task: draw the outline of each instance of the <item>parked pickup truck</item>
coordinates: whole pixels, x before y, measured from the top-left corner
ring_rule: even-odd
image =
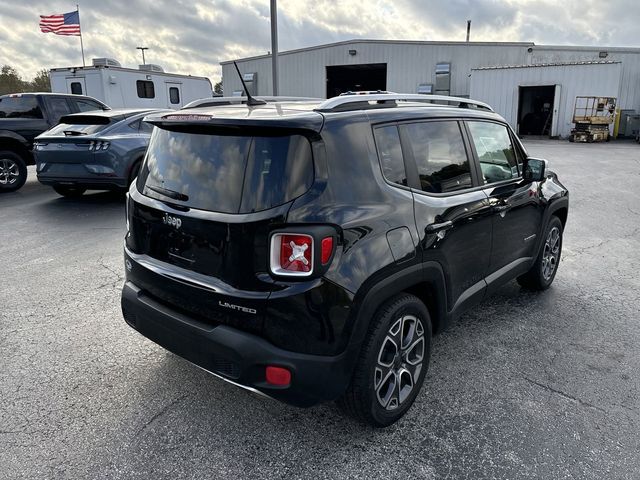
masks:
[[[22,187],[27,179],[27,166],[35,163],[32,151],[34,138],[50,128],[58,124],[60,118],[66,114],[97,110],[109,110],[108,106],[93,98],[80,95],[41,93],[24,93],[0,96],[0,193],[14,191]]]

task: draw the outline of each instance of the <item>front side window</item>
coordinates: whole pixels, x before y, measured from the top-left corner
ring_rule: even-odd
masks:
[[[434,121],[401,125],[406,133],[418,171],[421,190],[430,193],[448,193],[471,187],[472,181],[469,162],[458,122],[454,121]]]
[[[0,118],[19,118],[42,119],[43,117],[42,112],[35,97],[5,97],[0,99]]]
[[[79,112],[93,111],[98,110],[103,110],[102,106],[98,103],[84,100],[74,100],[74,101]]]
[[[383,175],[389,182],[407,186],[407,180],[401,147],[400,139],[397,126],[393,125],[377,128],[375,129],[374,134],[380,163]]]
[[[142,80],[137,80],[136,83],[137,90],[137,94],[139,98],[155,98],[155,93],[154,84],[152,81]]]
[[[506,126],[491,122],[469,121],[468,125],[472,140],[476,150],[482,172],[483,180],[484,184],[490,184],[519,177],[515,151]]]

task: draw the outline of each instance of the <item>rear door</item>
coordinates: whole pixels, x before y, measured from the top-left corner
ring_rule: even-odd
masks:
[[[309,189],[313,180],[313,166],[310,140],[301,135],[251,136],[220,135],[214,133],[174,131],[156,127],[153,132],[146,158],[131,196],[133,201],[130,208],[130,233],[127,237],[127,248],[132,259],[148,267],[130,272],[136,284],[161,301],[200,317],[224,323],[243,316],[248,321],[238,328],[251,329],[266,307],[265,302],[275,285],[268,273],[269,247],[269,232],[274,225],[283,225],[291,202]]]
[[[86,88],[85,77],[68,77],[64,80],[66,80],[67,89],[67,93],[71,94],[80,95],[87,95]]]
[[[489,270],[490,276],[488,281],[498,286],[504,277],[513,277],[516,273],[526,271],[529,259],[534,255],[534,248],[542,219],[543,209],[537,191],[536,185],[522,180],[521,169],[523,152],[514,141],[509,128],[504,124],[492,121],[468,120],[466,124],[471,141],[471,148],[477,160],[478,173],[491,206],[493,229],[493,240]]]
[[[435,261],[441,264],[447,281],[448,299],[448,309],[460,311],[483,297],[485,290],[484,278],[489,267],[492,227],[487,197],[479,186],[469,147],[463,135],[461,122],[453,119],[400,124],[404,155],[410,160],[407,167],[414,194],[416,222],[424,261]]]
[[[183,106],[182,91],[182,85],[179,83],[171,83],[167,82],[165,84],[167,92],[167,96],[168,102],[167,107],[173,109],[178,109]]]

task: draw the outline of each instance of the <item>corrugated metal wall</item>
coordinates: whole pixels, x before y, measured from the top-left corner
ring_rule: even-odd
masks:
[[[618,97],[620,92],[622,67],[622,63],[546,66],[534,66],[523,68],[507,68],[480,70],[473,70],[471,80],[471,97],[488,103],[516,129],[518,109],[519,86],[551,85],[561,85],[558,113],[558,134],[563,137],[568,136],[573,126],[572,119],[576,96],[603,96]]]
[[[307,96],[324,98],[326,94],[326,66],[374,63],[387,63],[387,90],[406,93],[416,93],[420,83],[435,84],[435,69],[438,62],[451,62],[451,95],[470,95],[470,76],[473,68],[488,66],[527,65],[545,63],[563,63],[581,61],[601,61],[600,52],[606,52],[606,61],[622,61],[619,90],[612,95],[618,96],[619,108],[640,110],[640,49],[612,47],[535,46],[531,43],[470,43],[379,41],[351,41],[281,53],[279,57],[281,95]],[[271,57],[266,56],[237,61],[242,72],[258,72],[258,94],[270,95],[272,91],[271,72]],[[229,95],[242,88],[232,64],[223,62],[224,94]],[[514,85],[507,80],[517,80],[517,73],[515,77],[495,78],[491,97],[506,101],[501,93],[506,89],[513,90]],[[566,72],[561,78],[564,92],[574,83],[583,92],[586,79]],[[590,91],[586,95],[608,95],[611,93]],[[356,56],[348,55],[351,49],[357,50]],[[504,106],[495,105],[499,111],[504,111]]]
[[[377,63],[387,63],[387,89],[391,91],[410,93],[416,93],[418,84],[423,83],[435,84],[435,65],[440,62],[451,62],[451,95],[469,95],[469,75],[472,67],[496,65],[511,65],[524,63],[526,51],[530,44],[437,43],[383,42],[356,42],[279,54],[280,95],[308,96],[324,98],[326,94],[326,66]],[[241,72],[258,72],[258,93],[264,95],[272,94],[271,57],[264,57],[255,59],[237,61]],[[223,63],[224,95],[231,95],[233,91],[242,89],[233,65]],[[348,54],[353,48],[358,53],[354,56]]]

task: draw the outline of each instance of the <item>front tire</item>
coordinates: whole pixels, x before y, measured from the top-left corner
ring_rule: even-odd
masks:
[[[86,188],[78,187],[74,187],[57,185],[53,187],[54,191],[60,195],[65,197],[72,198],[76,198],[82,196],[86,192]]]
[[[338,404],[346,413],[360,421],[375,427],[385,427],[399,420],[409,409],[420,391],[428,368],[432,330],[429,313],[425,305],[414,295],[402,293],[392,298],[380,307],[372,319],[369,333],[364,343],[351,383],[343,396],[338,400]]]
[[[23,158],[14,152],[7,150],[2,150],[0,153],[0,192],[12,192],[17,190],[23,186],[27,179],[27,167]]]
[[[562,223],[558,217],[552,215],[544,235],[544,242],[534,264],[528,272],[517,278],[518,283],[523,287],[532,290],[545,290],[551,285],[556,275],[561,256],[562,244],[563,227]]]

